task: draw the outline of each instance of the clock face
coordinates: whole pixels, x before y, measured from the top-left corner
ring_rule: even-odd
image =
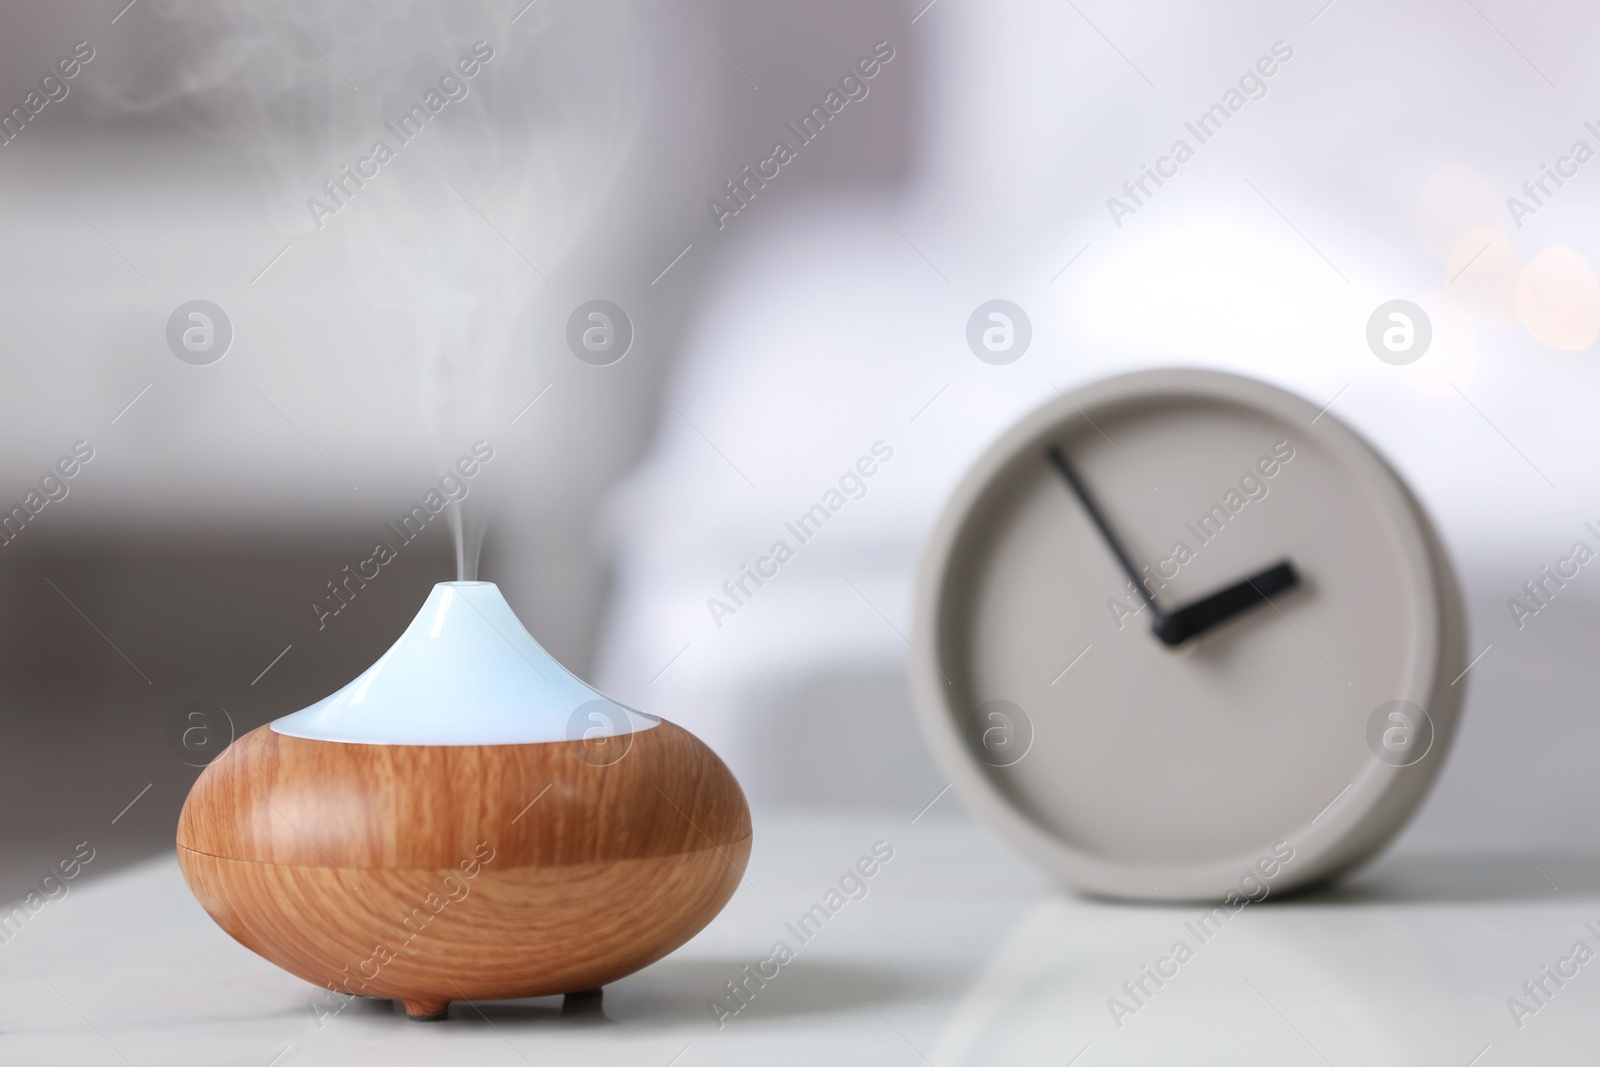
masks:
[[[1419,803],[1448,746],[1456,716],[1464,647],[1453,579],[1421,511],[1382,459],[1331,415],[1264,383],[1211,372],[1159,370],[1101,382],[1044,407],[995,444],[958,489],[923,559],[914,675],[925,725],[936,754],[972,806],[1067,885],[1094,892],[1158,899],[1223,897],[1248,876],[1278,889],[1329,876],[1381,847]]]

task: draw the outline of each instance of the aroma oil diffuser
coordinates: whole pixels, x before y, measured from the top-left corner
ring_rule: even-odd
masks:
[[[373,666],[336,694],[241,737],[200,775],[181,813],[177,837],[179,863],[190,888],[217,923],[244,946],[308,981],[345,993],[400,1000],[411,1018],[441,1018],[451,1002],[593,991],[668,954],[707,924],[731,898],[751,848],[751,821],[742,790],[722,761],[690,732],[607,700],[563,668],[528,634],[492,582],[450,582],[437,585],[408,629]]]

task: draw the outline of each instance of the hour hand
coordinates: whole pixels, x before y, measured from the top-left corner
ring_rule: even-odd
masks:
[[[1274,594],[1299,585],[1299,578],[1290,561],[1286,559],[1276,564],[1189,604],[1167,613],[1157,615],[1152,626],[1153,632],[1167,646],[1176,646],[1269,599]]]

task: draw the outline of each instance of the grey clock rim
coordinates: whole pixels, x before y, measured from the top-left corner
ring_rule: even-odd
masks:
[[[1378,705],[1369,717],[1367,743],[1375,758],[1392,766],[1405,767],[1415,764],[1427,758],[1433,750],[1435,735],[1432,718],[1427,709],[1411,701],[1403,699],[1389,699]],[[1397,705],[1415,709],[1426,726],[1426,742],[1421,751],[1402,762],[1387,758],[1373,747],[1373,741],[1370,735],[1374,721],[1386,709],[1392,708]]]
[[[1027,743],[1020,755],[1005,762],[991,762],[980,756],[976,757],[987,766],[996,769],[1004,769],[1017,765],[1031,752],[1036,736],[1036,731],[1030,714],[1017,703],[1005,698],[991,698],[978,705],[973,711],[980,713],[998,704],[1003,704],[1015,709],[1027,726]]]
[[[1381,497],[1409,564],[1413,599],[1430,618],[1418,622],[1424,639],[1403,693],[1430,711],[1437,757],[1399,768],[1371,758],[1338,802],[1308,826],[1285,831],[1308,855],[1272,882],[1279,891],[1342,874],[1377,853],[1405,825],[1428,792],[1453,742],[1465,686],[1451,684],[1466,661],[1466,633],[1459,586],[1436,530],[1416,498],[1379,452],[1358,434],[1305,399],[1274,385],[1232,373],[1190,368],[1156,368],[1095,381],[1038,406],[993,443],[962,476],[925,543],[917,573],[911,652],[906,657],[919,723],[935,759],[969,807],[1007,841],[1068,889],[1109,897],[1169,901],[1216,900],[1228,892],[1259,855],[1238,855],[1206,863],[1167,865],[1144,863],[1138,868],[1071,845],[1020,810],[965,746],[964,711],[951,702],[948,677],[963,670],[944,656],[944,635],[950,622],[945,593],[961,538],[990,487],[1065,427],[1117,406],[1173,396],[1240,403],[1299,421],[1309,435],[1366,475],[1368,487]]]

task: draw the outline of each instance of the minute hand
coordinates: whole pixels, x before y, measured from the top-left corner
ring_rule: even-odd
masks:
[[[1058,446],[1052,445],[1048,452],[1049,458],[1067,483],[1094,524],[1138,594],[1152,610],[1159,624],[1162,614],[1151,593],[1144,584],[1137,570],[1074,470]]]
[[[1080,479],[1059,448],[1053,444],[1048,451],[1049,457],[1088,514],[1137,593],[1151,609],[1153,615],[1152,632],[1167,646],[1176,646],[1259,604],[1266,602],[1271,595],[1296,586],[1300,580],[1290,561],[1286,559],[1240,581],[1170,613],[1162,611]]]

